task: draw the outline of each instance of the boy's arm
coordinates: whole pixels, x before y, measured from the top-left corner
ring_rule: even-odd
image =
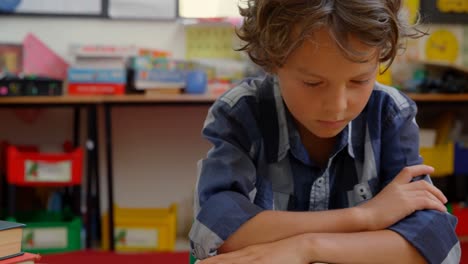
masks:
[[[457,221],[455,217],[447,213],[443,213],[429,210],[418,211],[388,228],[403,236],[429,263],[458,263],[457,259],[460,259],[460,246],[455,231]],[[383,187],[390,183],[402,168],[423,163],[422,159],[419,153],[419,129],[416,123],[415,118],[417,111],[416,104],[409,99],[406,99],[409,104],[408,107],[402,110],[391,120],[387,121],[387,126],[382,129],[381,174],[381,178]],[[432,183],[428,176],[427,176],[420,179]]]
[[[343,263],[350,264],[354,263],[365,264],[386,263],[390,264],[397,263],[406,264],[404,263],[412,264],[427,263],[416,249],[402,237],[396,233],[388,230],[370,232],[343,234],[307,234],[309,242],[309,249],[312,254],[308,258],[314,262],[335,263]]]
[[[275,241],[306,233],[345,233],[382,230],[394,224],[418,210],[433,209],[446,213],[446,209],[442,202],[446,202],[445,196],[434,186],[420,182],[410,182],[414,178],[422,174],[434,172],[432,168],[424,165],[419,165],[406,168],[383,190],[373,199],[359,206],[352,208],[337,210],[314,212],[288,212],[264,211],[248,221],[227,239],[217,253],[224,253],[238,250],[247,246]]]
[[[413,264],[426,263],[425,260],[414,247],[398,234],[388,230],[377,231],[357,233],[329,233],[305,234],[270,243],[251,246],[235,252],[219,255],[201,262],[200,264],[231,263],[246,263],[253,264],[260,263],[281,264],[286,263],[293,264],[316,263],[343,263],[350,264],[357,263],[361,264],[390,263]],[[456,263],[454,262],[443,262],[446,263]]]
[[[289,237],[307,233],[343,233],[364,231],[367,230],[367,221],[360,212],[358,208],[339,209],[338,210],[315,212],[296,212],[274,211],[263,211],[247,222],[228,238],[219,249],[217,253],[223,253],[235,251],[251,245],[266,243],[281,240]]]

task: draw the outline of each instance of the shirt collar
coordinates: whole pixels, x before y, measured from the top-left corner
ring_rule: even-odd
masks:
[[[289,143],[291,154],[297,159],[303,163],[310,166],[316,166],[318,165],[311,160],[306,148],[302,142],[300,136],[297,126],[289,110],[287,115],[288,119]],[[335,156],[347,146],[349,147],[349,128],[352,124],[350,122],[337,136],[337,140],[333,149],[331,157],[333,158]]]

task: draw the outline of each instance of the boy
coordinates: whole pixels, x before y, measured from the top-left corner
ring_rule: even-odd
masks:
[[[249,80],[224,95],[210,108],[202,134],[215,145],[201,162],[195,197],[195,220],[190,233],[192,252],[203,264],[222,263],[281,263],[302,264],[316,262],[341,263],[460,263],[460,246],[454,231],[457,220],[446,212],[444,195],[430,183],[429,175],[434,169],[421,164],[415,103],[394,89],[374,82],[380,63],[392,63],[403,37],[417,37],[399,16],[401,1],[394,0],[249,0],[249,6],[241,11],[245,19],[239,35],[247,43],[243,48],[257,64],[270,73],[264,80]]]

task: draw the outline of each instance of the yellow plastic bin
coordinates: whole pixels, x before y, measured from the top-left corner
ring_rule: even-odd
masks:
[[[428,148],[421,148],[420,153],[424,160],[424,164],[431,166],[435,168],[435,173],[430,176],[435,177],[443,177],[454,174],[454,143],[447,143],[449,144],[438,145],[434,147]]]
[[[168,208],[124,208],[114,207],[114,221],[115,225],[114,232],[114,239],[115,250],[119,252],[142,252],[165,251],[172,251],[175,249],[176,233],[176,223],[177,205],[173,204]],[[109,249],[109,243],[108,239],[109,235],[108,218],[108,213],[102,216],[102,243],[103,249]]]

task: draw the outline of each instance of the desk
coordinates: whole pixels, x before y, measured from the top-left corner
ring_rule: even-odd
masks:
[[[73,108],[73,144],[78,147],[80,140],[80,109],[87,109],[87,129],[86,152],[87,156],[86,185],[86,203],[87,213],[84,220],[87,234],[91,234],[91,220],[93,215],[97,216],[99,212],[99,198],[98,186],[99,188],[98,165],[98,154],[96,104],[102,101],[102,98],[86,97],[79,97],[59,96],[55,97],[0,97],[0,108]],[[74,214],[81,215],[81,186],[72,188],[73,203],[72,207]],[[8,203],[9,213],[13,214],[15,205],[13,200],[9,198]],[[8,189],[10,197],[15,194],[15,187],[10,185]],[[86,247],[91,248],[91,236],[88,235],[86,241]],[[93,198],[93,192],[95,195]]]

